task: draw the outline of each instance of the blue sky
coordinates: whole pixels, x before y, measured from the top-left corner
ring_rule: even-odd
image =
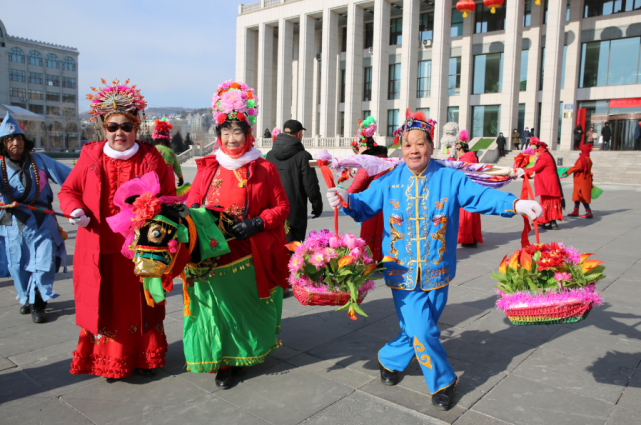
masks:
[[[90,91],[90,86],[100,85],[100,77],[110,81],[118,77],[122,82],[128,78],[141,89],[150,106],[199,108],[210,106],[213,92],[221,82],[234,77],[235,63],[235,33],[238,2],[227,0],[197,0],[170,1],[164,0],[110,0],[105,2],[84,0],[8,0],[2,2],[0,17],[10,35],[74,47],[79,49],[79,108],[82,113],[88,109],[84,95]]]

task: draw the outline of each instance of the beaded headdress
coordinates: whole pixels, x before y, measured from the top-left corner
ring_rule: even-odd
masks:
[[[121,113],[138,116],[139,112],[144,111],[147,104],[136,85],[128,86],[130,80],[128,78],[122,86],[118,79],[114,80],[111,86],[106,85],[107,83],[105,79],[101,79],[101,82],[107,86],[100,88],[90,87],[95,94],[88,94],[87,99],[92,101],[90,104],[90,114],[94,116],[89,121],[96,121],[97,116],[103,121],[112,114]]]
[[[358,153],[359,146],[367,146],[367,139],[373,136],[376,132],[377,128],[377,124],[375,119],[371,115],[363,121],[359,120],[357,133],[355,136],[356,139],[351,144],[353,149],[355,153]],[[378,146],[375,142],[373,146]]]
[[[434,141],[434,126],[436,125],[436,121],[426,118],[423,112],[419,111],[415,113],[410,113],[409,107],[406,112],[406,121],[393,133],[396,137],[392,146],[397,147],[401,144],[403,139],[408,132],[414,130],[419,130],[424,132],[429,135],[431,140]]]
[[[154,123],[154,130],[152,136],[153,139],[170,139],[171,131],[173,125],[167,122],[165,116],[161,119],[156,119]]]
[[[251,129],[256,123],[258,112],[259,112],[258,101],[254,90],[245,84],[236,82],[229,80],[219,85],[218,90],[213,94],[212,103],[213,117],[216,125],[221,125],[227,120],[236,120],[246,122],[250,128],[250,134],[252,133]]]

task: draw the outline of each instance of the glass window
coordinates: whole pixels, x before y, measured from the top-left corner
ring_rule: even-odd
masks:
[[[39,73],[35,73],[29,72],[28,75],[28,82],[32,84],[43,84],[43,74]]]
[[[67,94],[63,94],[62,97],[62,102],[69,103],[76,103],[76,95]]]
[[[48,54],[46,57],[45,63],[46,67],[54,68],[59,69],[59,62],[58,57],[54,54]]]
[[[430,12],[426,13],[420,14],[419,21],[419,41],[421,42],[427,40],[432,40],[433,38],[434,16],[434,12]]]
[[[457,106],[453,107],[448,107],[447,112],[447,122],[457,122],[458,124],[459,118],[459,108],[460,107]]]
[[[463,25],[464,19],[462,13],[455,8],[453,8],[451,18],[451,37],[463,36]]]
[[[373,47],[373,40],[374,24],[370,22],[371,23],[366,23],[364,27],[364,48],[367,49]]]
[[[44,114],[44,107],[43,105],[39,105],[29,104],[28,108],[29,110],[30,111],[37,114]]]
[[[69,88],[76,88],[76,80],[75,78],[63,77],[62,87]]]
[[[540,134],[541,128],[542,106],[542,104],[540,101],[538,104],[538,108],[537,127],[536,127],[538,130]],[[534,136],[535,136],[535,130],[536,129],[532,128],[530,130],[531,135]]]
[[[347,27],[343,27],[342,29],[341,44],[341,52],[346,52],[347,42]]]
[[[344,103],[345,102],[345,98],[346,78],[346,70],[341,70],[341,84],[340,99],[340,103]]]
[[[430,97],[431,74],[431,61],[419,61],[418,73],[417,96],[419,98]]]
[[[17,102],[11,102],[10,105],[13,106],[17,106],[22,108],[25,109],[27,108],[27,105],[25,103]]]
[[[520,80],[520,91],[527,91],[527,76],[528,66],[529,50],[522,50],[521,57]]]
[[[18,47],[14,47],[10,49],[9,56],[9,61],[12,62],[25,63],[25,56],[22,50]]]
[[[47,111],[47,115],[54,115],[59,116],[61,115],[60,111],[60,107],[56,106],[51,106],[47,105],[46,109]]]
[[[506,7],[498,7],[493,15],[491,9],[478,5],[475,11],[475,33],[485,33],[494,31],[505,30],[505,21]]]
[[[28,90],[28,97],[29,99],[44,100],[44,91]]]
[[[570,13],[571,9],[570,6],[571,0],[567,0],[566,7],[566,22],[569,21],[570,21]]]
[[[46,92],[46,100],[49,101],[54,101],[59,102],[60,100],[60,94],[58,93]]]
[[[10,81],[25,82],[26,82],[26,78],[25,71],[11,69],[9,73],[10,75]]]
[[[585,0],[584,7],[584,18],[608,15],[615,13],[618,13],[641,9],[641,0]]]
[[[491,54],[474,56],[474,81],[473,94],[494,93],[500,93],[502,89],[502,71],[503,53],[495,53]]]
[[[624,85],[637,83],[639,68],[639,50],[641,42],[641,37],[630,38],[607,41],[584,43],[582,47],[582,52],[579,87],[590,87],[612,85]]]
[[[485,106],[474,106],[472,109],[472,131],[471,138],[480,137],[494,137],[498,136],[500,125],[500,105],[489,105]]]
[[[523,25],[525,27],[530,27],[531,25],[531,20],[532,4],[532,0],[525,0],[524,8]]]
[[[12,87],[10,89],[10,96],[13,97],[25,98],[27,97],[26,92],[26,90],[22,88],[18,88]]]
[[[563,47],[562,67],[561,74],[561,89],[565,89],[564,88],[565,75],[566,67],[567,46],[567,45]]]
[[[399,127],[399,112],[398,108],[393,110],[388,110],[388,121],[387,136],[389,137],[393,136],[393,132]]]
[[[76,67],[74,59],[68,56],[63,59],[63,70],[74,71],[76,70]]]
[[[363,110],[362,113],[362,120],[365,121],[370,115],[371,117],[371,110]]]
[[[345,132],[345,114],[344,112],[340,112],[340,130],[339,132],[340,136],[344,136]]]
[[[519,134],[522,134],[524,130],[525,124],[525,116],[526,104],[519,104],[518,116],[517,127]]]
[[[543,24],[547,24],[548,14],[548,12],[549,0],[545,0],[544,5],[544,11]]]
[[[63,108],[62,111],[63,116],[68,117],[75,117],[76,115],[76,110],[73,108]],[[343,114],[344,116],[344,113]]]
[[[403,25],[402,18],[395,18],[390,20],[390,45],[402,45],[402,27]]]
[[[45,84],[48,86],[54,86],[59,87],[60,85],[60,77],[58,76],[47,75],[45,77]]]
[[[38,51],[33,50],[29,52],[28,60],[28,64],[31,65],[42,66],[43,64],[42,56],[41,55]]]
[[[372,97],[372,67],[365,67],[364,70],[364,82],[363,101],[371,101]]]
[[[461,57],[451,57],[449,61],[448,82],[448,95],[460,95],[461,71]]]
[[[563,108],[563,102],[560,102],[559,111],[558,131],[557,132],[557,143],[560,144],[561,134],[562,128]],[[540,127],[539,130],[540,132]]]
[[[543,90],[544,75],[545,59],[545,48],[544,46],[541,50],[541,54],[540,73],[539,86],[539,90]]]
[[[417,108],[416,111],[419,112],[423,112],[426,118],[429,118],[430,116],[430,108]]]
[[[388,97],[389,100],[396,99],[400,99],[401,73],[401,64],[389,64],[389,74]]]

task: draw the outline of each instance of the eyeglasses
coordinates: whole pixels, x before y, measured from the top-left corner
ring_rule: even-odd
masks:
[[[134,126],[135,125],[131,122],[126,122],[119,124],[120,123],[110,122],[105,125],[106,130],[111,133],[115,132],[120,128],[125,132],[129,133],[133,130]]]

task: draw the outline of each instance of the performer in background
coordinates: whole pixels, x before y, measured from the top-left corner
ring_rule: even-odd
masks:
[[[219,149],[216,153],[196,161],[198,170],[187,200],[188,207],[203,206],[224,212],[227,219],[232,221],[228,243],[230,251],[202,270],[188,270],[188,279],[194,281],[193,286],[187,288],[191,303],[191,314],[184,318],[183,343],[188,371],[196,373],[217,373],[215,383],[219,388],[228,389],[232,384],[232,377],[244,374],[247,366],[262,363],[268,355],[280,346],[276,336],[280,331],[283,291],[287,286],[289,252],[285,247],[285,221],[289,213],[289,203],[276,166],[262,158],[262,153],[254,147],[253,129],[258,111],[258,104],[253,90],[245,84],[229,81],[220,85],[212,100]]]
[[[58,195],[64,212],[75,217],[69,221],[78,227],[74,260],[74,291],[76,306],[76,324],[81,327],[78,345],[71,364],[71,374],[89,374],[112,378],[126,377],[136,369],[143,376],[154,376],[154,369],[164,365],[167,342],[164,330],[165,306],[156,304],[153,308],[147,305],[140,280],[134,273],[134,263],[120,252],[125,241],[123,236],[112,231],[105,219],[121,211],[114,203],[115,191],[125,182],[153,171],[158,175],[161,187],[160,196],[175,196],[175,184],[161,155],[153,145],[136,139],[141,121],[140,114],[147,105],[139,90],[115,80],[112,85],[93,90],[95,94],[89,95],[92,119],[98,121],[105,131],[107,140],[87,143],[83,148],[79,159]]]
[[[591,202],[591,195],[593,184],[592,165],[592,161],[590,157],[590,153],[592,149],[592,145],[586,144],[580,147],[581,153],[575,165],[566,171],[565,176],[574,174],[574,188],[573,192],[574,210],[567,216],[574,217],[578,217],[580,204],[582,203],[587,213],[581,216],[582,218],[593,219],[592,211],[590,206]]]
[[[558,230],[557,220],[563,221],[563,210],[565,207],[565,201],[555,161],[548,149],[548,145],[544,142],[540,142],[538,138],[532,136],[531,145],[536,151],[536,162],[532,167],[524,170],[528,176],[534,175],[535,196],[540,196],[540,203],[543,209],[543,215],[535,222],[544,229],[551,230]]]
[[[66,251],[63,238],[55,216],[22,208],[8,208],[0,210],[0,259],[13,280],[21,306],[20,314],[31,314],[33,323],[46,323],[45,309],[49,299],[56,297],[53,290],[54,277],[60,266],[66,270]],[[2,166],[0,184],[0,201],[4,204],[18,203],[52,210],[53,192],[48,182],[50,179],[59,185],[64,183],[71,169],[47,156],[33,153],[34,143],[27,139],[19,123],[7,112],[0,128],[0,160]],[[4,274],[0,273],[0,277],[8,277]]]
[[[182,171],[179,161],[174,151],[171,147],[171,130],[174,126],[172,124],[167,122],[165,117],[154,122],[153,143],[161,154],[169,169],[169,173],[171,176],[174,172],[179,179],[178,186],[182,186],[184,182]]]
[[[518,213],[525,214],[534,219],[541,214],[541,207],[534,201],[519,201],[515,196],[475,184],[462,173],[429,160],[434,152],[433,137],[433,121],[427,120],[422,112],[410,114],[408,109],[406,120],[398,131],[404,162],[374,182],[363,193],[351,194],[338,187],[328,190],[327,197],[332,207],[339,206],[341,197],[349,206],[341,211],[358,221],[364,222],[382,211],[384,215],[385,229],[383,248],[385,254],[395,257],[397,261],[386,262],[384,274],[386,285],[391,287],[401,331],[393,341],[385,345],[378,353],[381,383],[395,386],[398,382],[398,372],[403,371],[415,357],[420,365],[429,389],[432,393],[432,402],[438,409],[447,410],[451,408],[457,378],[446,357],[446,353],[439,339],[440,333],[437,323],[447,301],[449,283],[456,275],[456,245],[460,207],[464,207],[473,212],[511,217]]]
[[[478,243],[483,243],[481,223],[481,218],[479,213],[472,213],[467,211],[461,207],[459,215],[459,230],[457,242],[468,248],[476,248]],[[475,152],[470,151],[468,143],[462,142],[457,143],[457,151],[458,161],[461,161],[471,163],[478,163],[477,157]]]
[[[361,155],[370,155],[387,159],[388,148],[383,146],[378,146],[372,137],[376,133],[377,125],[373,117],[368,117],[365,121],[361,122],[358,129],[356,146]],[[360,237],[365,240],[372,253],[372,259],[379,262],[383,257],[382,246],[384,227],[384,220],[382,212],[373,218],[362,223]],[[388,172],[389,171],[385,171],[370,177],[365,169],[358,169],[353,181],[347,190],[348,193],[359,193],[367,189],[372,182]]]

